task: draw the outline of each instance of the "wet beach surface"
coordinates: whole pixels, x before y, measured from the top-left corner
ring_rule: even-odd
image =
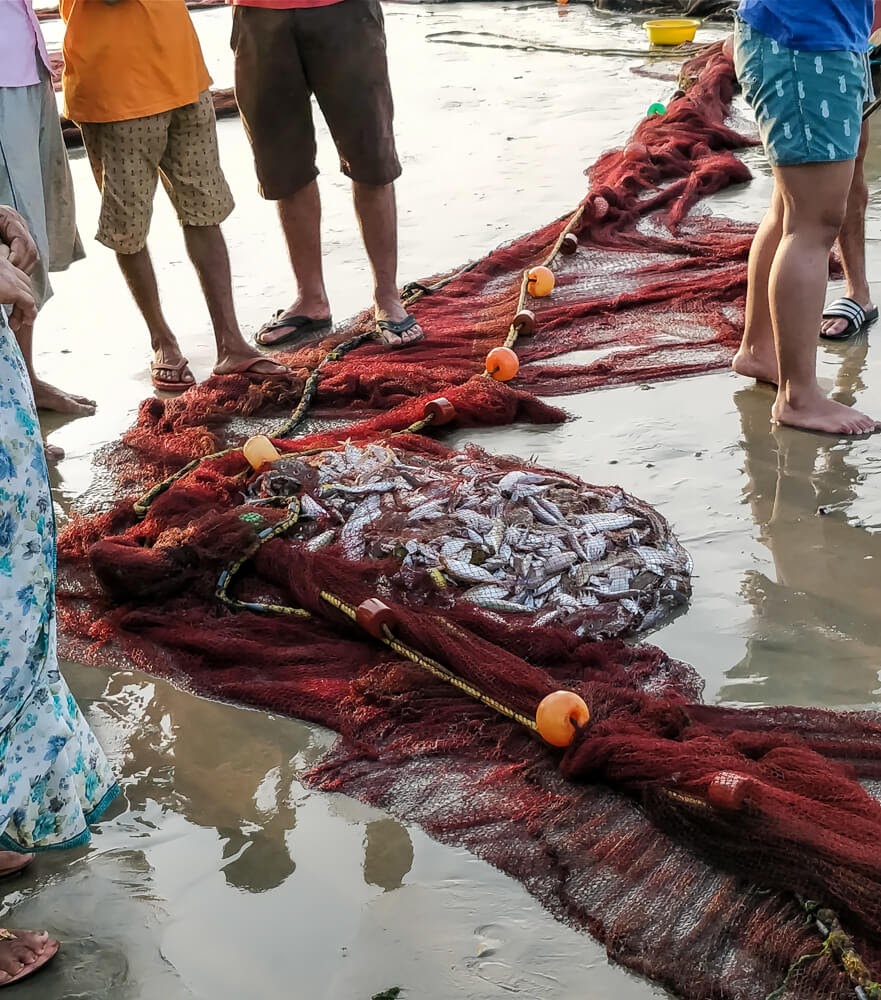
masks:
[[[522,887],[464,851],[438,845],[416,829],[344,797],[307,792],[297,779],[329,747],[334,735],[299,722],[207,702],[137,672],[108,673],[70,664],[65,674],[122,774],[126,798],[85,850],[40,858],[28,875],[6,886],[3,922],[20,927],[49,927],[65,944],[59,961],[15,993],[21,1000],[313,998],[364,1000],[393,985],[422,1000],[503,997],[630,1000],[664,994],[607,963],[598,944],[550,918]],[[618,484],[660,509],[696,560],[691,610],[651,638],[671,654],[693,663],[707,682],[706,700],[731,704],[819,704],[839,708],[877,706],[881,660],[881,462],[878,439],[851,442],[768,428],[771,391],[723,374],[610,390],[558,401],[577,418],[559,428],[512,427],[450,436],[453,444],[474,440],[491,451],[531,456],[600,484]],[[584,168],[609,146],[620,145],[651,102],[668,97],[673,85],[631,72],[644,58],[543,50],[541,46],[645,50],[639,25],[578,6],[484,4],[394,5],[385,7],[404,176],[399,186],[402,282],[442,271],[571,210],[585,191]],[[109,252],[91,241],[99,199],[82,153],[73,162],[87,260],[53,279],[57,291],[36,328],[42,375],[99,400],[96,418],[48,425],[68,455],[52,480],[61,509],[92,488],[92,454],[131,423],[138,402],[149,394],[147,336]],[[240,318],[248,335],[290,299],[290,274],[273,208],[259,199],[240,121],[219,123],[222,158],[239,207],[227,226]],[[151,241],[167,313],[199,378],[212,368],[212,339],[206,311],[167,200],[158,196]],[[328,286],[339,320],[369,301],[369,280],[347,188],[322,125],[320,157]],[[880,353],[864,339],[820,349],[820,373],[829,388],[881,416]],[[229,10],[194,14],[216,86],[230,86]],[[717,211],[757,221],[770,189],[760,154],[749,153],[757,180],[713,200]],[[877,232],[881,201],[869,203],[869,274],[881,277]],[[881,188],[881,151],[874,145],[868,171],[873,194]],[[48,23],[47,38],[57,44],[59,25]]]

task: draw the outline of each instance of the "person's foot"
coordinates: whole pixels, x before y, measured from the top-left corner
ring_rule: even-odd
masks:
[[[291,340],[292,327],[284,325],[283,320],[290,318],[309,318],[316,324],[330,323],[330,306],[326,295],[307,297],[300,295],[289,308],[274,318],[274,323],[278,324],[275,329],[264,327],[258,333],[255,339],[260,346],[271,347],[282,342]]]
[[[393,324],[405,323],[408,319],[409,315],[397,297],[384,301],[377,300],[375,304],[375,318],[378,324],[382,321],[387,321]],[[390,347],[399,347],[408,345],[423,339],[425,334],[418,322],[414,322],[399,335],[391,330],[384,329],[379,331],[379,335],[383,343]]]
[[[873,433],[881,429],[881,424],[872,418],[850,407],[822,395],[819,388],[804,401],[796,402],[782,398],[780,393],[772,407],[772,422],[801,429],[839,435],[860,435]]]
[[[820,330],[821,336],[828,339],[844,339],[860,331],[863,325],[845,316],[822,318]],[[868,318],[867,326],[873,321],[869,318],[874,314],[875,307],[869,294],[857,297],[848,295],[843,297],[858,305],[863,311],[864,317]]]
[[[268,358],[256,350],[244,346],[239,350],[224,353],[218,356],[217,362],[213,370],[215,375],[221,375],[245,372],[249,374],[277,376],[287,374],[289,370],[283,365]]]
[[[776,385],[779,379],[779,373],[776,353],[772,348],[766,352],[759,351],[741,346],[731,363],[732,369],[741,376]]]
[[[11,851],[0,851],[0,879],[17,874],[26,868],[33,862],[34,858],[33,854],[22,853]]]
[[[178,345],[175,343],[170,345],[156,348],[150,366],[151,379],[155,388],[166,391],[181,391],[195,384],[195,377],[189,368],[188,363],[181,353]]]
[[[46,963],[58,951],[58,943],[51,939],[46,931],[4,931],[0,943],[0,987],[9,983]]]
[[[32,386],[35,403],[38,410],[47,410],[70,416],[89,416],[95,413],[97,406],[96,401],[72,393],[68,393],[40,379],[33,379]]]
[[[60,447],[44,441],[44,452],[47,463],[55,463],[64,459],[65,455],[64,449]],[[0,878],[3,878],[3,871],[0,867]],[[0,852],[1,855],[7,852]]]

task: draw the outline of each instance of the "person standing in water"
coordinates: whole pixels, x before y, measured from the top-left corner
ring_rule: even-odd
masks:
[[[816,380],[816,339],[821,321],[829,255],[844,219],[861,132],[862,107],[871,91],[867,54],[872,17],[872,0],[828,0],[821,4],[807,4],[800,0],[742,0],[735,23],[734,57],[738,78],[756,115],[762,140],[775,176],[771,203],[753,242],[749,260],[745,332],[732,366],[737,373],[777,385],[771,418],[779,424],[835,434],[865,434],[879,429],[876,420],[825,396]]]
[[[161,178],[182,225],[187,250],[199,278],[214,329],[217,351],[214,375],[248,373],[257,376],[285,375],[287,369],[264,356],[244,341],[235,313],[229,258],[220,225],[231,213],[235,204],[219,162],[215,115],[209,87],[211,80],[184,0],[60,0],[60,13],[65,22],[63,87],[66,115],[78,124],[102,198],[97,240],[112,249],[149,331],[154,354],[150,366],[152,385],[162,391],[182,392],[196,381],[162,310],[156,278],[147,243],[157,182]]]
[[[76,229],[73,186],[50,74],[46,45],[30,0],[0,0],[0,204],[12,206],[23,216],[40,252],[34,261],[12,260],[30,276],[36,304],[40,309],[52,295],[48,271],[61,271],[85,255]],[[38,408],[73,416],[91,415],[96,409],[95,401],[61,390],[38,377],[34,365],[33,324],[22,324],[17,334]],[[53,449],[54,457],[60,457],[59,450]]]
[[[31,852],[78,847],[89,840],[89,825],[97,821],[119,791],[109,763],[60,674],[56,650],[55,581],[55,521],[43,446],[28,374],[15,336],[36,318],[36,304],[28,276],[10,260],[10,244],[23,238],[0,221],[0,304],[0,351],[0,484],[5,500],[0,509],[0,783],[0,875],[13,873],[32,860]],[[45,931],[0,931],[0,987],[17,982],[46,966],[60,947]],[[0,211],[0,220],[15,216]]]

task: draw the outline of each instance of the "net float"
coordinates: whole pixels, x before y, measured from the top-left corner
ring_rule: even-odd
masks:
[[[560,248],[561,252],[565,255],[572,255],[577,252],[579,244],[577,236],[573,233],[567,233],[563,239]]]
[[[485,364],[487,374],[497,381],[509,381],[515,377],[519,370],[519,360],[517,354],[509,348],[503,347],[498,347],[491,350],[487,356]]]
[[[423,414],[424,418],[431,418],[434,426],[442,426],[453,422],[456,418],[456,410],[454,405],[445,397],[439,397],[427,402],[424,407]]]
[[[276,461],[281,455],[267,436],[263,435],[257,435],[248,439],[245,443],[242,450],[245,458],[256,472],[265,465]]]
[[[711,804],[722,811],[738,811],[743,805],[750,787],[750,779],[745,776],[729,771],[721,771],[710,781],[707,791],[707,797]]]
[[[661,116],[665,115],[667,111],[667,107],[662,103],[658,102],[653,102],[646,111],[646,117]]]
[[[649,156],[648,148],[645,144],[637,142],[632,142],[627,144],[624,150],[624,157],[627,161],[634,162],[641,162],[647,160]]]
[[[393,610],[378,598],[369,598],[360,604],[356,610],[356,624],[375,638],[381,640],[386,638],[386,630],[391,631],[398,621]]]
[[[527,289],[530,295],[534,297],[544,297],[550,294],[553,290],[555,286],[555,277],[553,271],[549,268],[545,266],[538,266],[531,269],[527,272]]]
[[[562,748],[568,747],[574,739],[577,729],[588,724],[590,717],[590,712],[584,700],[574,692],[567,690],[559,690],[548,695],[539,703],[536,713],[536,724],[540,736],[551,746]]]
[[[535,313],[527,308],[517,313],[514,318],[512,325],[517,331],[519,335],[529,336],[534,333],[536,326],[536,320]]]

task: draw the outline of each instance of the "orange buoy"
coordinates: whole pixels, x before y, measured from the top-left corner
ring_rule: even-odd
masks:
[[[527,276],[527,289],[530,295],[537,297],[544,297],[550,294],[553,290],[555,286],[555,279],[554,272],[549,268],[545,266],[538,266],[529,270]]]
[[[535,313],[527,308],[517,313],[514,318],[512,326],[517,330],[519,335],[529,336],[534,333],[536,326],[536,320]]]
[[[391,630],[396,623],[395,613],[382,601],[377,598],[370,598],[361,603],[356,610],[356,624],[375,638],[380,639],[385,638],[385,629]]]
[[[707,796],[711,804],[722,811],[738,811],[742,806],[749,790],[750,781],[748,777],[729,771],[721,771],[708,783]]]
[[[269,438],[264,435],[257,435],[248,439],[242,449],[245,458],[254,470],[258,470],[266,464],[273,462],[282,457]]]
[[[567,690],[560,690],[546,696],[539,704],[536,714],[536,723],[539,734],[550,745],[561,748],[567,747],[572,743],[577,729],[588,724],[590,717],[590,712],[584,700],[574,692]]]
[[[639,142],[632,142],[627,144],[624,150],[624,158],[629,161],[634,162],[646,161],[649,157],[648,149],[646,145]]]
[[[560,250],[565,255],[572,255],[576,253],[579,245],[577,236],[575,234],[570,232],[565,235],[561,244]]]
[[[497,381],[509,381],[515,377],[519,370],[519,360],[516,353],[508,347],[498,347],[491,350],[487,356],[485,364],[487,374]]]
[[[431,417],[433,425],[438,426],[442,426],[450,423],[454,421],[456,417],[456,411],[454,406],[449,400],[444,397],[439,397],[429,401],[425,404],[423,413],[425,418]]]

